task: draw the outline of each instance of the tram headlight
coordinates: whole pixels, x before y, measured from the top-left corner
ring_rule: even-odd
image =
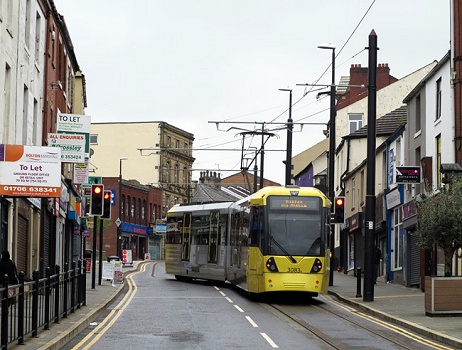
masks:
[[[321,271],[322,269],[322,261],[321,263],[320,259],[315,259],[314,263],[311,270],[312,273],[316,273]]]
[[[273,257],[272,257],[267,260],[266,265],[267,269],[272,272],[278,272],[278,269],[276,265],[275,261]]]

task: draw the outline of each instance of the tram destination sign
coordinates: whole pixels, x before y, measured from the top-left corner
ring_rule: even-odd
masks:
[[[421,167],[419,166],[397,166],[396,169],[396,183],[420,183],[421,181]]]

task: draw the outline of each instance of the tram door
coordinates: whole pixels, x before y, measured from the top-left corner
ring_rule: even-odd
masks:
[[[220,221],[220,212],[210,212],[210,222],[209,237],[208,242],[209,240],[208,262],[211,263],[217,263],[219,235]]]
[[[188,213],[186,213],[183,217],[183,226],[181,229],[182,241],[181,239],[182,245],[181,259],[184,260],[188,261],[189,259],[190,253],[190,249],[191,227],[191,218],[192,214]]]

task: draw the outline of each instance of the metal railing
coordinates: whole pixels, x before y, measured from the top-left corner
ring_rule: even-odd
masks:
[[[60,318],[64,318],[86,304],[86,271],[80,259],[77,263],[73,262],[70,271],[68,264],[64,264],[64,271],[60,273],[60,266],[56,265],[55,272],[52,276],[50,267],[45,268],[45,278],[40,278],[39,270],[33,271],[33,280],[26,282],[24,278],[24,272],[19,272],[19,285],[8,285],[9,280],[7,275],[3,276],[3,284],[0,288],[0,317],[1,321],[0,330],[0,348],[6,350],[9,344],[16,342],[20,344],[25,344],[26,336],[37,337],[40,330],[49,330],[51,323],[59,323]]]

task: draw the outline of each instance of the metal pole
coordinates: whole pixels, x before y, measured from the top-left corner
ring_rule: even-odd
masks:
[[[95,289],[96,275],[96,250],[97,240],[96,236],[98,225],[98,217],[94,215],[94,221],[93,236],[93,240],[92,259],[92,289]]]
[[[368,88],[368,122],[367,145],[367,171],[365,221],[365,259],[364,286],[363,301],[374,301],[374,255],[375,251],[374,246],[375,224],[375,209],[376,199],[375,195],[376,153],[376,89],[377,55],[377,35],[373,29],[369,36]]]
[[[120,165],[119,172],[119,186],[118,195],[117,197],[119,210],[118,211],[118,217],[120,221],[122,220],[122,209],[123,211],[122,204],[122,159],[119,159],[119,167]],[[121,223],[120,223],[118,227],[117,228],[117,240],[116,238],[117,246],[117,255],[120,259],[120,247],[121,227]]]
[[[264,148],[264,124],[262,124],[262,142],[261,149],[260,168],[260,188],[261,190],[264,186],[264,157],[265,153]]]
[[[291,173],[292,167],[291,163],[292,151],[292,138],[293,130],[292,109],[292,90],[290,90],[289,105],[289,115],[287,127],[287,144],[286,165],[286,185],[290,185],[291,183]]]
[[[335,103],[336,99],[335,92],[336,94],[335,81],[335,48],[332,48],[332,79],[330,93],[330,109],[329,132],[329,157],[328,180],[329,198],[333,204],[335,195],[334,186],[334,177],[335,179],[334,168],[335,151],[336,143],[336,134],[335,130],[336,126],[336,108]],[[331,224],[330,245],[330,263],[329,286],[333,286],[334,257],[335,241],[335,224]]]
[[[98,285],[101,285],[102,283],[102,277],[103,259],[102,260],[103,252],[103,220],[100,219],[100,224],[99,243],[99,268]]]

